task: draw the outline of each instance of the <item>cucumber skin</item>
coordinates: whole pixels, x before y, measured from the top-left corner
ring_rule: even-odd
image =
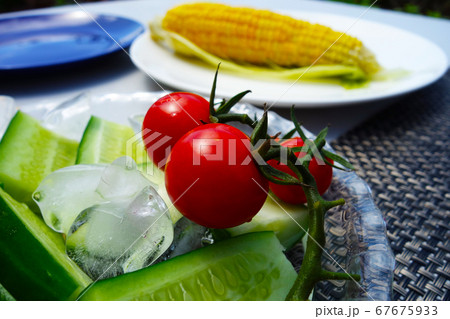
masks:
[[[91,285],[79,296],[80,300],[180,300],[284,300],[295,280],[297,275],[291,264],[282,252],[282,247],[273,232],[261,232],[237,236],[191,252],[143,269],[138,271],[99,281]],[[222,294],[217,293],[214,278],[222,277]],[[242,268],[238,267],[243,267],[247,276],[247,281],[242,278]],[[227,285],[223,287],[224,273]],[[271,286],[263,286],[268,280]]]
[[[147,154],[143,144],[140,139],[136,139],[136,135],[131,127],[102,119],[92,115],[86,127],[77,151],[76,164],[96,164],[100,163],[107,164],[111,163],[118,158],[127,155],[131,157],[138,163],[140,163],[147,160]],[[126,145],[129,140],[131,145]],[[113,131],[113,135],[107,133]],[[132,154],[126,154],[131,151]]]
[[[92,150],[91,147],[93,144],[91,139],[96,139],[97,143],[96,134],[92,134],[96,131],[100,130],[102,125],[100,119],[94,116],[91,116],[87,125],[85,129],[77,151],[77,155],[75,163],[78,164],[86,164],[99,163],[100,159],[96,149]]]
[[[17,202],[0,187],[0,282],[16,300],[72,300],[87,286],[92,282],[65,253],[64,243],[61,235],[54,232],[24,204]]]
[[[78,143],[58,135],[41,126],[39,122],[28,114],[18,111],[11,121],[0,143],[0,182],[4,185],[4,189],[13,197],[18,201],[26,203],[33,211],[38,212],[38,207],[33,201],[31,195],[45,176],[57,169],[74,164]]]

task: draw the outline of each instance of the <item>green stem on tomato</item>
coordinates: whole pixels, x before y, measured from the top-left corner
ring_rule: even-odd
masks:
[[[280,159],[282,153],[287,155],[287,165],[295,174],[298,180],[293,180],[280,171],[275,173],[272,169],[266,169],[266,165],[260,165],[261,172],[272,182],[282,184],[300,185],[306,195],[309,218],[307,245],[302,263],[297,277],[285,300],[307,300],[316,284],[323,280],[361,280],[359,275],[326,271],[322,267],[322,256],[326,238],[324,226],[325,213],[330,209],[345,204],[344,199],[329,201],[324,200],[318,191],[315,179],[308,169],[311,158],[299,163],[294,151],[279,144],[275,143],[266,149],[261,147],[258,151],[265,161],[272,159]],[[254,129],[252,136],[252,144],[255,145],[259,139],[271,139],[267,132],[267,115],[265,110],[265,114],[259,122],[253,120],[246,114],[215,114],[215,120],[221,123],[236,121],[247,125]],[[301,128],[301,124],[294,118],[294,108],[291,112],[295,129],[309,148],[308,154],[318,152],[326,152],[329,158],[336,159],[348,169],[351,165],[337,155],[327,151],[323,150],[327,129],[322,130],[315,141],[309,141]]]
[[[239,122],[243,124],[245,124],[251,127],[251,128],[255,128],[257,122],[258,121],[252,120],[248,114],[242,114],[229,113],[225,114],[215,115],[219,123],[234,122]]]
[[[306,162],[301,165],[295,164],[296,158],[294,153],[290,151],[288,159],[288,165],[295,174],[305,183],[310,187],[301,186],[306,196],[308,209],[309,225],[307,235],[307,246],[301,267],[296,280],[293,286],[287,296],[286,300],[298,301],[303,300],[307,300],[317,282],[324,280],[330,280],[334,279],[345,280],[353,279],[354,280],[359,280],[359,276],[345,273],[339,273],[326,271],[322,269],[322,255],[326,240],[324,225],[324,218],[328,209],[345,204],[344,198],[333,201],[327,201],[322,198],[318,191],[314,178],[306,168],[310,162]]]

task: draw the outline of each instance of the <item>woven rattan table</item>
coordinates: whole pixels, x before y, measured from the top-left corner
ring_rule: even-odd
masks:
[[[433,85],[412,94],[396,103],[367,122],[338,139],[331,144],[335,150],[348,158],[356,168],[357,173],[370,185],[377,205],[383,213],[387,224],[387,231],[396,262],[394,273],[393,300],[450,300],[450,226],[450,190],[449,186],[450,176],[450,71],[445,76]]]

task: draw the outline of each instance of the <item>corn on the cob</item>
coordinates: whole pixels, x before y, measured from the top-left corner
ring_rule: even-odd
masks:
[[[211,3],[194,3],[180,5],[168,11],[162,22],[163,29],[179,34],[204,50],[221,58],[230,60],[240,63],[247,63],[259,65],[275,65],[285,67],[302,67],[314,64],[319,65],[343,65],[358,66],[369,75],[378,71],[380,67],[372,53],[357,38],[334,31],[328,27],[299,20],[266,10],[232,7],[226,5]]]

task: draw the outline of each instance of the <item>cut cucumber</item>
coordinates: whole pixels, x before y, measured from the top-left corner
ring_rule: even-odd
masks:
[[[0,284],[0,301],[15,301],[14,297]]]
[[[291,205],[280,201],[274,202],[269,195],[267,200],[257,215],[253,217],[252,221],[243,224],[236,227],[225,229],[231,236],[235,236],[251,232],[268,231],[273,231],[287,251],[289,249],[294,245],[304,236],[308,226],[308,212],[306,207],[302,205]]]
[[[18,300],[73,300],[91,281],[65,253],[63,238],[46,226],[44,222],[25,205],[16,201],[2,189],[0,189],[0,283]]]
[[[32,200],[31,195],[43,178],[51,172],[60,168],[74,164],[78,143],[60,136],[42,127],[38,121],[29,115],[22,112],[18,111],[10,123],[0,143],[0,181],[4,186],[5,191],[12,195],[17,201],[27,203],[33,210],[37,211],[37,207]]]
[[[76,164],[86,164],[111,163],[118,158],[126,155],[132,157],[137,163],[141,163],[147,161],[147,154],[144,145],[139,136],[136,135],[131,127],[112,122],[93,116],[91,116],[85,130],[78,150]]]
[[[141,270],[98,282],[88,287],[80,296],[80,300],[284,300],[296,278],[296,273],[293,267],[284,255],[280,244],[273,232],[259,232],[231,238],[160,263]]]

